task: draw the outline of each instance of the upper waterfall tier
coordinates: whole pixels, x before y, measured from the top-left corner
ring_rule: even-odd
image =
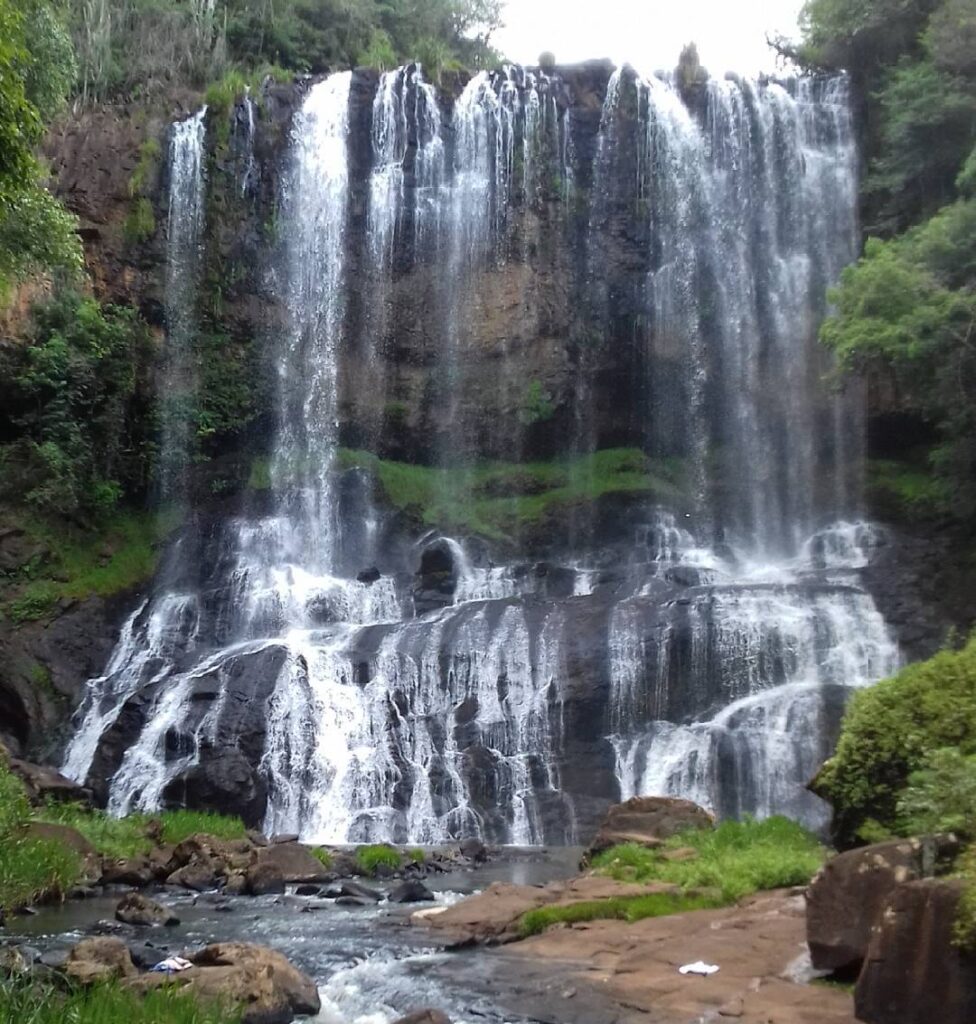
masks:
[[[240,273],[258,297],[268,399],[246,487],[198,505],[173,542],[151,595],[131,615],[105,674],[91,682],[65,762],[118,812],[173,803],[238,808],[250,821],[320,839],[437,841],[468,832],[507,842],[577,841],[610,799],[651,790],[689,795],[724,813],[790,813],[819,825],[825,808],[802,788],[831,743],[846,693],[891,671],[899,655],[859,575],[885,537],[859,519],[860,395],[831,389],[816,334],[828,287],[855,251],[856,162],[844,79],[785,82],[726,79],[682,89],[673,80],[595,65],[546,73],[512,67],[435,87],[417,64],[386,73],[344,72],[302,88],[282,152],[273,151],[272,109],[246,95],[237,116],[239,153],[185,174],[187,123],[175,127],[170,145],[171,242],[198,237],[198,258],[216,259],[223,235],[213,206],[203,231],[193,196],[227,174],[253,246]],[[183,351],[197,298],[185,282],[167,322],[169,351]],[[187,264],[172,255],[170,276],[182,283]]]

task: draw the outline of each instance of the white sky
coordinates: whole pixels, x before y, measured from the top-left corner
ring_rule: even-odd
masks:
[[[504,27],[491,40],[508,58],[521,63],[535,63],[540,52],[553,51],[559,64],[607,56],[617,63],[629,62],[644,70],[673,69],[683,44],[695,40],[703,64],[714,76],[732,70],[747,74],[775,68],[775,53],[764,44],[767,32],[796,36],[796,19],[803,0],[638,0],[507,0]]]

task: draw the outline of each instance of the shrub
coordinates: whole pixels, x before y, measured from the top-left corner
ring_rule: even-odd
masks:
[[[909,775],[906,787],[899,797],[897,805],[899,831],[905,834],[916,834],[940,832],[954,832],[968,838],[976,838],[976,755],[965,756],[956,748],[941,748],[930,753],[921,767]]]
[[[835,755],[827,761],[811,785],[815,792],[833,804],[835,843],[847,848],[868,838],[862,830],[869,822],[895,833],[901,829],[898,804],[911,774],[925,768],[928,757],[942,748],[955,748],[964,758],[976,753],[976,636],[961,651],[943,651],[926,661],[910,665],[894,676],[854,695],[848,706]]]
[[[364,874],[371,875],[375,873],[377,868],[382,865],[395,869],[401,867],[401,856],[394,848],[386,844],[377,844],[358,847],[356,853],[356,864]]]
[[[620,880],[670,882],[686,889],[715,889],[726,903],[734,902],[755,891],[807,883],[824,861],[825,851],[813,835],[794,822],[781,816],[762,820],[725,821],[712,830],[686,831],[668,840],[660,850],[652,850],[636,844],[626,844],[612,848],[594,858],[593,868]],[[696,854],[688,859],[668,860],[666,853],[677,848],[690,848]]]

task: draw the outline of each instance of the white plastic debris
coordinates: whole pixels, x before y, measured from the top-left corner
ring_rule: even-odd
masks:
[[[170,957],[158,963],[151,968],[151,972],[170,973],[179,973],[193,966],[191,962],[180,957]]]
[[[692,974],[706,976],[711,975],[719,971],[719,966],[699,960],[695,962],[683,965],[677,969],[683,975],[688,975]]]

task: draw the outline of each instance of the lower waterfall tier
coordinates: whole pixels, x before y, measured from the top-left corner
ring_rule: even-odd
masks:
[[[105,676],[92,680],[65,763],[68,774],[86,781],[116,814],[177,804],[234,811],[270,832],[299,832],[305,840],[435,843],[467,834],[513,844],[574,843],[586,836],[608,803],[640,793],[687,796],[723,815],[787,813],[817,828],[825,823],[827,808],[804,787],[831,747],[848,693],[893,671],[898,652],[859,575],[881,538],[866,524],[839,524],[814,536],[791,565],[763,566],[698,548],[669,515],[659,513],[642,530],[643,545],[594,554],[589,564],[480,564],[452,539],[429,534],[399,552],[400,564],[342,579],[267,558],[268,550],[282,550],[287,520],[226,521],[206,537],[189,532],[174,546],[175,562],[210,566],[202,581],[172,580],[131,615]],[[195,542],[208,555],[187,559],[187,546]]]

